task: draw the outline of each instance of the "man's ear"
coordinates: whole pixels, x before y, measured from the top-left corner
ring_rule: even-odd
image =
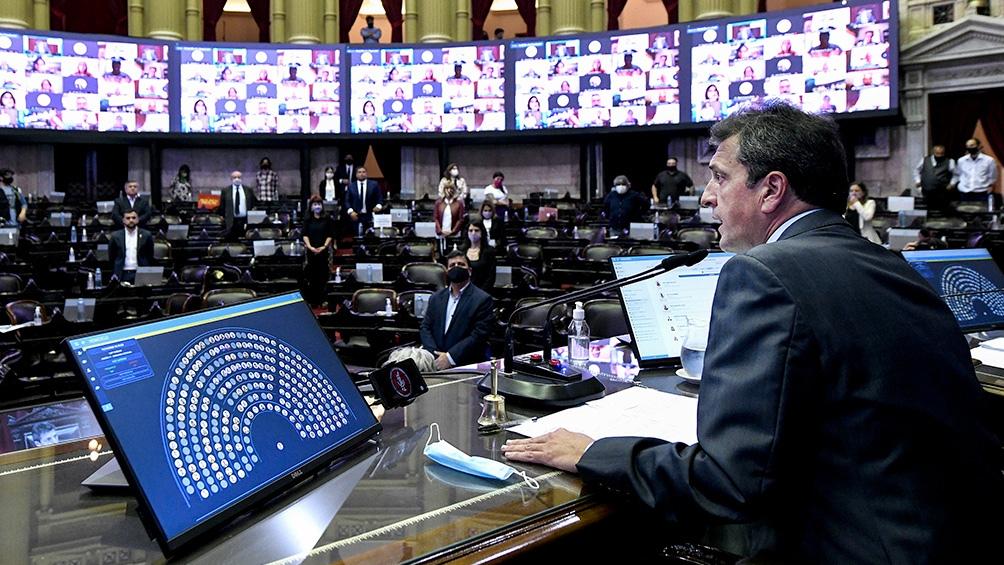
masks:
[[[761,212],[768,214],[775,212],[785,201],[788,195],[790,188],[787,177],[782,173],[777,171],[770,171],[761,182]]]

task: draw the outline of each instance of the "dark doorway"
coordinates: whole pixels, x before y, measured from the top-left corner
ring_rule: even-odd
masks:
[[[75,145],[56,145],[54,149],[55,168],[54,175],[55,186],[57,190],[66,192],[66,201],[95,200],[109,200],[117,197],[128,176],[128,147],[115,145],[97,146]]]
[[[634,133],[630,135],[614,135],[603,140],[603,177],[601,181],[601,197],[605,197],[611,188],[615,177],[622,174],[627,176],[633,189],[637,190],[647,197],[651,197],[651,186],[657,174],[665,168],[669,138],[665,133],[657,135]]]

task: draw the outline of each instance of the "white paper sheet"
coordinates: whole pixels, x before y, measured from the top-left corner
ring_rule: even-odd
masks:
[[[673,442],[697,443],[696,419],[697,415],[697,399],[663,392],[643,387],[632,387],[574,408],[567,409],[509,429],[514,432],[531,438],[562,428],[587,435],[594,439],[629,436],[653,437]]]

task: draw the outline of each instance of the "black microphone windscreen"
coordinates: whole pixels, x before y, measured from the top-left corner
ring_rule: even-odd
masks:
[[[671,270],[683,266],[692,266],[706,258],[708,254],[707,249],[702,249],[688,253],[673,255],[665,259],[660,263],[660,267],[667,270]]]

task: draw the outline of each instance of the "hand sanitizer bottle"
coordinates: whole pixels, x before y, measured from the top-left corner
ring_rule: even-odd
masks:
[[[573,319],[568,329],[568,351],[569,359],[573,361],[588,361],[589,357],[590,335],[590,330],[588,325],[585,320],[585,314],[582,302],[577,302],[573,311]]]

